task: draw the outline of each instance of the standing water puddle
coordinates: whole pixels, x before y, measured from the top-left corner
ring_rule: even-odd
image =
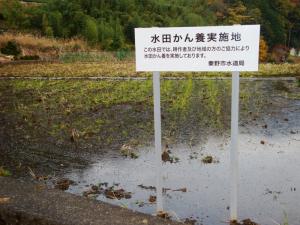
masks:
[[[282,222],[286,216],[290,224],[300,224],[300,198],[299,194],[300,182],[300,101],[289,98],[287,94],[279,94],[276,85],[267,84],[259,86],[269,88],[258,96],[255,92],[251,93],[246,104],[242,101],[240,125],[239,147],[240,155],[240,183],[238,209],[240,218],[249,218],[261,224],[277,224]],[[212,224],[216,225],[228,222],[229,214],[229,150],[230,144],[229,131],[226,124],[218,130],[211,132],[209,124],[215,121],[208,121],[208,125],[203,121],[198,123],[200,132],[197,137],[182,131],[182,139],[172,140],[172,136],[164,139],[165,150],[171,159],[163,164],[163,183],[164,191],[163,198],[164,209],[176,220],[184,221],[186,218],[195,219],[198,224]],[[154,214],[156,205],[152,196],[155,196],[155,158],[153,145],[134,147],[124,145],[125,150],[134,152],[134,159],[121,156],[120,152],[109,152],[100,158],[86,169],[72,172],[66,176],[78,183],[69,189],[70,193],[83,194],[107,202],[145,213]],[[130,196],[124,198],[108,195],[104,190],[114,186],[110,190],[130,192]],[[199,109],[194,112],[201,112],[201,105],[196,103],[200,96],[195,95],[192,109],[186,109],[193,112],[198,105]],[[92,189],[104,189],[94,196]],[[225,108],[220,107],[220,114],[227,113]],[[193,143],[193,138],[199,139],[198,143]],[[221,99],[217,101],[226,101]]]
[[[58,81],[36,80],[8,80],[0,83],[0,157],[5,166],[12,168],[21,168],[13,172],[28,171],[28,167],[40,174],[47,175],[57,171],[76,182],[68,191],[150,214],[155,214],[155,169],[154,164],[152,82],[148,80],[144,81],[120,81],[62,80]],[[164,80],[161,85],[162,101],[162,130],[164,150],[170,152],[163,157],[168,160],[163,166],[164,209],[169,212],[173,219],[183,221],[187,218],[196,219],[198,224],[217,225],[227,222],[229,215],[229,161],[231,90],[231,80]],[[243,219],[248,218],[259,223],[269,225],[282,223],[286,216],[290,225],[300,225],[300,174],[300,88],[296,81],[276,80],[242,80],[240,87],[240,134],[239,138],[240,182],[238,204],[239,218]]]

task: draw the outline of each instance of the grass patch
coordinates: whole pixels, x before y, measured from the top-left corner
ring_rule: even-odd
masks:
[[[121,61],[111,55],[95,56],[98,57],[104,57],[103,61],[97,62],[98,63],[92,62],[86,63],[82,62],[70,63],[52,63],[30,64],[23,64],[13,65],[11,64],[0,66],[0,77],[104,77],[151,77],[151,72],[135,72],[135,61],[126,59]],[[300,76],[300,64],[282,64],[278,65],[274,64],[261,64],[258,72],[242,72],[241,77],[279,77]],[[190,78],[205,77],[230,77],[232,73],[228,72],[187,72],[183,73],[175,72],[163,72],[162,77],[186,77]],[[69,56],[65,56],[67,61],[78,61]],[[90,57],[93,59],[94,56],[90,55],[86,58]],[[83,57],[79,55],[78,57]]]
[[[91,51],[89,52],[84,52],[80,51],[82,52],[65,52],[59,55],[59,61],[64,62],[62,63],[89,62],[113,62],[117,60],[128,60],[133,59],[134,52],[121,51],[113,52]]]
[[[11,176],[12,174],[7,170],[2,167],[0,167],[0,178],[1,176],[4,177]]]
[[[126,150],[139,145],[141,139],[146,144],[153,136],[153,93],[151,80],[141,81],[135,80],[123,81],[68,80],[28,80],[18,79],[16,80],[8,80],[0,82],[0,101],[2,105],[0,112],[5,121],[12,121],[2,128],[7,130],[17,140],[26,140],[30,139],[32,143],[39,140],[43,143],[57,141],[68,147],[75,145],[90,146],[94,149],[98,146],[117,146],[118,150],[124,144]],[[166,138],[175,137],[170,142],[184,138],[187,131],[195,137],[201,127],[205,125],[205,133],[213,129],[215,133],[225,131],[227,122],[221,114],[223,109],[230,110],[226,107],[230,92],[231,81],[217,81],[212,80],[198,81],[193,81],[189,80],[163,80],[161,86],[161,103],[165,119],[163,120]],[[248,107],[250,97],[259,100],[265,93],[253,92],[252,85],[241,89],[241,109]],[[261,111],[265,101],[258,101],[255,105],[255,110]],[[132,159],[137,155],[125,150]],[[188,142],[192,144],[197,142],[197,138],[193,138]],[[248,113],[248,110],[242,110],[241,114]],[[171,160],[176,161],[173,157]]]
[[[21,47],[23,55],[37,55],[44,59],[58,59],[60,53],[67,51],[85,51],[89,50],[87,43],[83,40],[77,38],[65,40],[61,39],[48,38],[30,34],[18,33],[5,33],[0,36],[0,48],[3,48],[10,41],[14,41]]]

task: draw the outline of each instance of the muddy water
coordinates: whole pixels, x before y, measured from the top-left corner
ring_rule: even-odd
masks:
[[[150,187],[155,185],[153,135],[152,86],[150,81],[43,81],[17,80],[19,81],[1,81],[0,86],[0,126],[0,165],[13,171],[14,176],[23,176],[28,167],[40,175],[60,174],[77,182],[67,191],[80,195],[92,188],[90,186],[105,183],[117,190],[122,188],[127,192],[131,192],[131,199],[109,199],[102,194],[89,196],[114,204],[151,214],[155,213],[155,204],[149,202],[149,195],[155,195],[155,190]],[[163,166],[164,208],[176,219],[194,218],[201,224],[221,224],[228,219],[229,173],[230,80],[170,80],[162,82],[162,112],[163,146],[169,151],[174,163],[166,162]],[[240,114],[240,177],[239,210],[240,218],[249,218],[262,224],[274,224],[283,222],[286,213],[289,224],[300,224],[300,191],[299,165],[300,155],[300,89],[295,81],[261,80],[241,80]],[[133,158],[121,155],[121,149],[135,153]],[[205,156],[212,156],[212,163],[203,163]]]
[[[299,193],[300,183],[300,101],[293,99],[290,93],[282,90],[277,82],[265,82],[257,81],[253,82],[242,83],[242,88],[249,93],[242,93],[240,132],[240,166],[239,215],[241,219],[249,218],[262,224],[274,224],[283,222],[286,217],[291,224],[300,224],[300,197]],[[201,110],[208,112],[209,105],[200,107],[199,102],[206,90],[198,92],[194,89],[185,114],[192,118],[198,116],[197,120],[205,120],[197,123],[200,132],[192,135],[188,132],[198,132],[187,126],[193,126],[176,121],[181,124],[178,129],[183,130],[180,137],[174,141],[171,136],[164,139],[171,156],[178,159],[177,163],[166,162],[163,166],[163,187],[167,189],[164,194],[164,208],[172,215],[173,219],[182,221],[186,218],[196,219],[198,224],[223,224],[228,220],[229,210],[229,145],[228,116],[229,96],[217,96],[213,112],[219,111],[219,116],[225,120],[216,121],[207,120],[207,116],[201,115]],[[84,170],[74,171],[66,176],[78,182],[78,185],[72,186],[70,192],[79,194],[90,189],[92,185],[97,185],[103,182],[107,182],[109,187],[115,184],[115,189],[124,189],[132,194],[132,198],[120,200],[107,198],[101,194],[94,197],[100,200],[150,214],[155,213],[155,204],[149,202],[149,197],[156,194],[154,190],[148,188],[155,185],[154,150],[152,146],[140,146],[135,148],[138,158],[132,159],[121,157],[119,152],[110,152],[98,158],[96,162]],[[201,160],[207,156],[213,156],[213,163],[207,164]],[[294,86],[285,82],[284,87]],[[193,143],[193,139],[197,139],[197,143]],[[179,109],[177,113],[183,113]]]

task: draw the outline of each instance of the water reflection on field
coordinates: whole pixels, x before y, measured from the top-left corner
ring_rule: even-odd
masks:
[[[155,204],[149,202],[150,195],[155,195],[155,181],[154,166],[152,80],[117,81],[67,80],[52,81],[42,80],[8,80],[0,82],[0,157],[5,166],[12,169],[17,168],[14,174],[27,170],[28,166],[43,175],[48,175],[54,171],[74,180],[77,184],[70,187],[69,192],[81,195],[96,185],[98,189],[114,186],[114,190],[124,189],[126,193],[131,191],[131,198],[111,199],[107,192],[88,196],[150,214],[155,213]],[[169,150],[172,163],[166,162],[163,167],[164,207],[172,214],[174,219],[194,218],[201,224],[221,224],[228,219],[229,188],[229,163],[230,103],[231,84],[230,80],[164,80],[161,87],[162,97],[162,117],[163,143],[165,150]],[[300,224],[299,203],[300,178],[299,174],[300,146],[300,88],[296,81],[262,80],[242,80],[240,87],[240,173],[239,212],[240,218],[249,218],[262,224],[274,224],[282,222],[286,212],[290,224]],[[203,159],[208,156],[212,158],[212,163],[204,163]],[[123,151],[131,153],[126,158]]]
[[[229,88],[227,82],[191,81],[186,83],[185,94],[179,92],[182,96],[177,103],[171,106],[165,101],[163,105],[164,123],[164,143],[169,149],[171,157],[180,160],[176,163],[165,162],[163,168],[164,205],[166,210],[176,219],[192,218],[197,220],[199,224],[223,224],[228,220],[229,210],[229,141],[230,103]],[[300,104],[300,100],[292,100],[291,93],[282,91],[276,82],[242,82],[240,132],[240,169],[239,216],[243,218],[249,218],[262,224],[275,224],[283,221],[285,212],[291,224],[300,224],[299,208],[299,199],[300,177],[298,172],[300,168]],[[75,171],[67,175],[79,183],[71,188],[70,192],[80,194],[84,191],[90,190],[91,185],[97,185],[103,182],[107,182],[109,187],[116,184],[115,189],[123,189],[132,193],[132,198],[119,200],[107,198],[104,193],[93,197],[101,200],[151,214],[155,213],[155,204],[149,202],[149,197],[156,194],[151,187],[155,186],[154,150],[152,146],[145,146],[141,145],[133,149],[140,156],[136,159],[123,158],[118,152],[109,152],[85,170]],[[213,156],[213,161],[209,164],[202,162],[206,156]],[[209,102],[204,101],[209,98]]]

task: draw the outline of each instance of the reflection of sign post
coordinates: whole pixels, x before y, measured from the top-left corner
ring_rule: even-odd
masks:
[[[231,190],[230,203],[230,217],[232,221],[237,219],[238,170],[238,129],[239,95],[239,71],[258,71],[258,62],[260,25],[236,25],[234,26],[196,27],[164,28],[135,28],[135,35],[136,61],[136,70],[139,71],[232,71],[232,97],[231,120],[231,140],[230,163],[230,172],[231,176],[230,185]],[[161,131],[160,98],[160,77],[159,72],[153,73],[155,140],[157,170],[157,211],[162,211],[162,179],[161,175],[162,169],[161,152]]]

